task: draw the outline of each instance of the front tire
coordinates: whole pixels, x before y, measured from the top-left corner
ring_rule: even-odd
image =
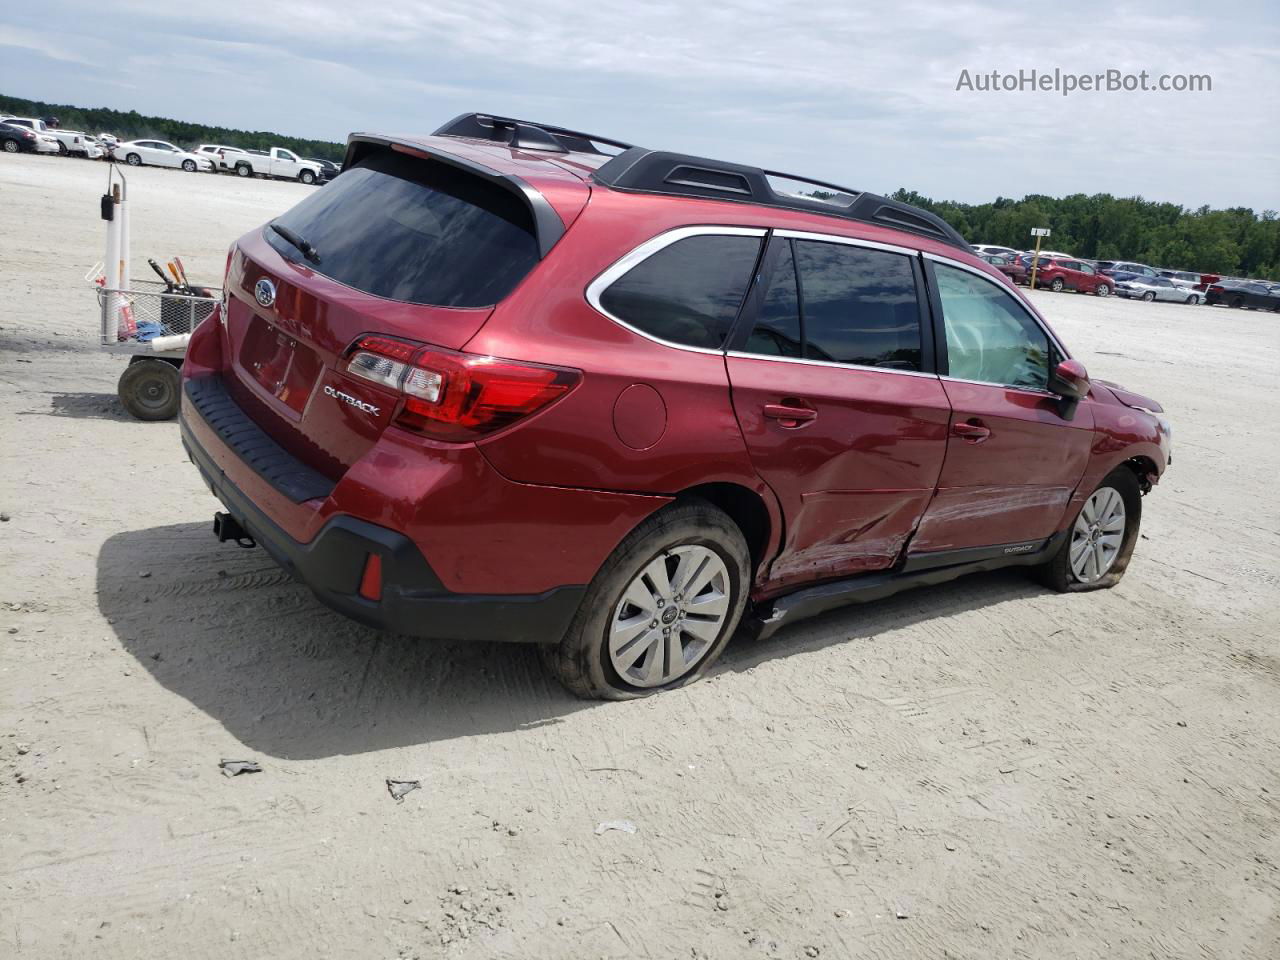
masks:
[[[1048,563],[1039,568],[1040,577],[1047,586],[1059,592],[1079,592],[1113,587],[1121,580],[1131,557],[1139,535],[1141,516],[1141,491],[1135,474],[1126,466],[1121,466],[1108,475],[1082,505],[1072,524],[1062,545]]]
[[[723,511],[701,500],[669,505],[643,522],[621,542],[593,579],[574,618],[560,643],[540,648],[544,662],[567,689],[582,698],[619,700],[632,699],[691,683],[703,675],[717,659],[739,623],[751,578],[749,551],[741,530]]]
[[[137,419],[145,421],[160,421],[172,419],[178,414],[181,383],[180,371],[177,365],[161,359],[147,358],[132,361],[122,374],[118,384],[118,396],[126,410]]]
[[[1200,303],[1200,299],[1198,295],[1192,295],[1187,298],[1186,303],[1190,305],[1197,305]]]
[[[315,175],[309,170],[303,170],[299,175],[299,179],[304,185],[312,185],[315,181]]]

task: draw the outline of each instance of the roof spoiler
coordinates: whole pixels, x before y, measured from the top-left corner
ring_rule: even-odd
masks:
[[[631,144],[596,135],[584,133],[553,125],[481,113],[461,114],[437,129],[433,135],[487,140],[507,144],[514,148],[540,150],[559,153],[576,152],[609,155],[598,147],[602,144],[622,150],[630,148]]]
[[[533,217],[540,257],[545,258],[565,232],[565,224],[548,201],[540,192],[518,177],[492,169],[471,159],[460,157],[442,150],[411,141],[385,135],[356,132],[349,135],[343,167],[349,169],[374,150],[386,149],[453,167],[483,179],[515,195],[525,203]]]

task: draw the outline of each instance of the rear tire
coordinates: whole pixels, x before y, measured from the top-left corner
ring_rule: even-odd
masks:
[[[640,524],[616,548],[593,579],[562,641],[539,648],[544,663],[568,690],[581,698],[619,700],[633,699],[687,684],[701,677],[718,658],[738,624],[750,585],[751,567],[747,545],[741,530],[723,511],[703,501],[697,500],[667,506]]]
[[[3,143],[3,148],[5,152],[12,153],[19,153],[21,148],[17,140],[7,139]]]
[[[126,158],[127,164],[131,166],[138,166],[142,165],[141,157],[135,153],[129,153]]]
[[[1141,491],[1136,476],[1127,466],[1121,466],[1108,475],[1090,495],[1073,518],[1063,543],[1050,561],[1037,569],[1039,577],[1045,585],[1059,592],[1078,592],[1111,588],[1121,580],[1131,557],[1139,535],[1141,516]],[[1095,510],[1092,516],[1086,511],[1108,501],[1107,490],[1117,495],[1123,508],[1123,535],[1114,554],[1107,550],[1106,537],[1118,531],[1106,529],[1106,513]],[[1073,555],[1079,559],[1092,550],[1090,536],[1102,542],[1102,553],[1107,554],[1104,571],[1093,576],[1087,567],[1082,570],[1079,564],[1073,564]]]
[[[147,358],[132,361],[122,374],[118,384],[118,395],[125,408],[134,418],[145,421],[159,421],[173,419],[178,412],[181,383],[180,371],[177,365],[161,359]]]
[[[70,152],[66,144],[59,140],[58,144],[59,154],[64,157],[68,156]]]
[[[1151,302],[1155,300],[1155,295],[1153,291],[1148,291],[1143,294],[1141,299],[1145,302]]]
[[[1065,287],[1064,281],[1060,278],[1055,278],[1050,285],[1050,289],[1054,292],[1061,292]]]
[[[1234,297],[1229,303],[1229,307],[1234,308],[1242,308],[1244,304],[1243,298],[1239,297]]]
[[[1095,289],[1095,294],[1100,297],[1107,297],[1111,294],[1111,289],[1109,285],[1105,283],[1100,283]]]
[[[236,165],[235,171],[238,176],[244,178],[252,177],[252,168],[247,164],[241,163]]]

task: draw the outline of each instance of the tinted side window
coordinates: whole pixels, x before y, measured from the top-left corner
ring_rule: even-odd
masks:
[[[722,345],[739,310],[755,266],[761,242],[759,237],[712,235],[687,237],[667,246],[640,263],[610,285],[600,296],[600,303],[607,312],[653,337],[680,344],[715,349]]]
[[[1033,389],[1046,389],[1050,359],[1050,344],[1046,333],[1009,293],[990,281],[962,269],[936,264],[935,272],[942,308],[948,355],[948,374],[956,378],[1000,385]]]
[[[768,291],[762,303],[758,317],[744,349],[752,353],[800,358],[803,354],[803,347],[794,259],[790,240],[774,240],[783,250],[774,267]]]
[[[912,370],[921,369],[921,342],[916,287],[909,257],[905,255],[836,243],[799,240],[794,242],[799,278],[806,358],[852,364]]]

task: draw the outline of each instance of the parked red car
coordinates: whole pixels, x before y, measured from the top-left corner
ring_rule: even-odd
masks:
[[[214,518],[218,539],[259,544],[333,608],[373,626],[421,636],[537,642],[562,682],[583,697],[630,698],[690,681],[708,670],[742,621],[759,634],[829,608],[1008,564],[1032,566],[1058,591],[1106,588],[1120,580],[1138,537],[1141,499],[1169,463],[1170,435],[1156,402],[1089,377],[1037,312],[940,219],[903,203],[842,188],[834,202],[775,189],[776,177],[757,168],[644,149],[560,128],[467,114],[428,137],[350,136],[343,176],[235,244],[228,257],[224,310],[193,333],[185,360],[180,432],[188,453],[226,510]]]
[[[1019,284],[1026,283],[1029,275],[1027,268],[1020,259],[990,254],[979,254],[981,259],[1006,275],[1012,283]]]
[[[1111,278],[1098,272],[1093,266],[1078,260],[1063,258],[1040,258],[1036,275],[1036,288],[1049,288],[1057,293],[1065,289],[1106,297],[1114,292],[1113,282]],[[1030,259],[1026,263],[1030,271]]]

